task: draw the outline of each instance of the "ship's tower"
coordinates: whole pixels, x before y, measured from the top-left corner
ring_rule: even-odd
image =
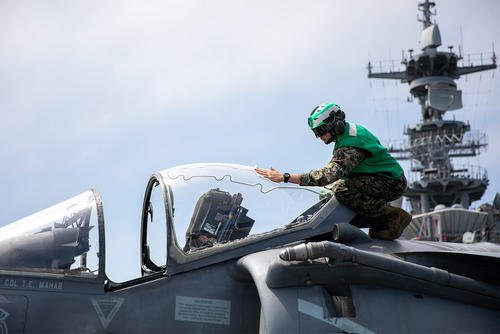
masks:
[[[405,130],[409,144],[389,150],[398,160],[410,159],[412,172],[420,173],[420,178],[410,183],[405,195],[410,201],[413,214],[429,212],[440,204],[447,206],[459,204],[464,208],[469,208],[471,202],[481,199],[488,185],[487,172],[480,167],[474,166],[461,167],[452,163],[452,158],[476,156],[486,144],[486,135],[470,135],[470,124],[456,120],[444,120],[445,112],[462,108],[462,95],[455,82],[460,76],[496,68],[496,59],[494,51],[487,63],[460,65],[463,57],[454,53],[451,46],[448,51],[438,51],[438,47],[442,45],[440,32],[437,24],[432,22],[434,2],[427,0],[418,4],[418,8],[422,13],[422,17],[418,20],[424,24],[420,40],[421,53],[413,54],[413,49],[401,60],[406,70],[399,72],[390,71],[374,73],[371,63],[368,64],[369,78],[396,79],[409,84],[411,95],[420,103],[422,118],[421,122]]]

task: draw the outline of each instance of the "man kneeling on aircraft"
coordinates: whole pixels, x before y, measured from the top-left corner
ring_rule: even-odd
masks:
[[[339,106],[333,103],[328,103],[316,107],[311,113],[308,119],[309,126],[314,133],[318,137],[326,144],[335,143],[332,159],[324,168],[302,174],[296,174],[282,173],[272,168],[268,169],[256,168],[256,172],[274,182],[289,182],[305,186],[331,186],[334,195],[339,202],[355,211],[358,215],[350,223],[358,227],[370,227],[369,233],[370,237],[386,240],[393,240],[398,238],[413,217],[401,208],[391,206],[387,203],[401,197],[407,186],[407,182],[403,170],[397,161],[388,153],[386,149],[372,133],[362,126],[345,121],[345,115]]]

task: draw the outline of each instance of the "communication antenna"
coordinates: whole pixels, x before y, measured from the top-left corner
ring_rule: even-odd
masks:
[[[462,25],[460,25],[460,36],[459,53],[459,59],[462,59],[462,55],[463,39],[463,34]]]
[[[496,57],[497,59],[494,46],[494,40],[492,43],[492,60],[493,64],[496,64]]]
[[[417,19],[418,21],[423,23],[423,27],[424,29],[432,25],[431,19],[432,15],[436,16],[436,11],[435,9],[433,13],[431,8],[435,7],[435,2],[427,0],[425,2],[421,3],[418,4],[418,8],[422,13],[424,18],[420,18],[418,14],[417,15]]]

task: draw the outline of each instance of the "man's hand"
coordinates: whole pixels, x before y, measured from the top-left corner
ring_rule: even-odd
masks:
[[[274,182],[278,182],[279,183],[284,181],[284,174],[276,170],[272,167],[269,168],[271,169],[266,169],[256,168],[255,171],[260,175]]]

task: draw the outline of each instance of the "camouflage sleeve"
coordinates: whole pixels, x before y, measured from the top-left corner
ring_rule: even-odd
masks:
[[[358,148],[350,147],[343,147],[334,151],[332,159],[324,168],[306,173],[300,175],[300,185],[307,186],[325,186],[332,183],[341,178],[348,176],[355,167],[370,154],[366,151]]]

